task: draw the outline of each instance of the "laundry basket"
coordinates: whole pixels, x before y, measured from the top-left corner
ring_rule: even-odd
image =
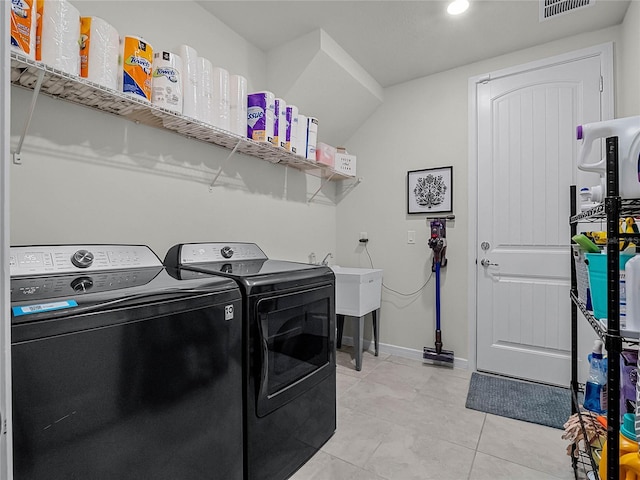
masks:
[[[591,305],[589,291],[589,274],[586,260],[585,253],[578,245],[572,245],[572,251],[576,272],[578,298],[586,305],[588,309],[591,309]]]

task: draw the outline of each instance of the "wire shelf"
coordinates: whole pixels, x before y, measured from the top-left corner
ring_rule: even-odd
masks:
[[[605,204],[603,203],[590,209],[570,217],[570,222],[575,223],[581,221],[588,221],[593,220],[593,221],[606,219],[606,211]],[[621,199],[620,214],[621,217],[625,217],[638,215],[640,212],[640,199]]]
[[[44,72],[40,93],[111,114],[126,118],[137,123],[174,132],[180,135],[229,149],[273,163],[289,166],[315,176],[331,180],[355,180],[353,176],[346,175],[320,163],[305,159],[267,143],[261,143],[157,106],[139,98],[134,97],[51,67],[43,63],[35,61],[13,51],[11,51],[11,84],[33,91],[36,86],[40,72]]]
[[[602,341],[606,343],[606,337],[608,334],[605,322],[598,319],[593,316],[593,312],[587,309],[585,303],[581,300],[578,297],[573,291],[570,294],[571,299],[577,306]],[[629,344],[640,344],[640,332],[637,332],[625,330],[621,330],[622,341]]]

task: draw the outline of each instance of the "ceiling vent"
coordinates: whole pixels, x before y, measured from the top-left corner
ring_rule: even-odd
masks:
[[[596,0],[540,0],[540,22],[544,21],[550,18],[572,12],[576,10],[588,7],[594,4]]]

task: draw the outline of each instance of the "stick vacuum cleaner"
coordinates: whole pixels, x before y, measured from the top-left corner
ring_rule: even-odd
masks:
[[[436,312],[435,348],[424,347],[423,352],[423,363],[439,365],[453,368],[454,360],[454,351],[443,350],[443,346],[441,332],[440,289],[440,269],[447,266],[446,249],[446,232],[445,219],[433,219],[430,224],[431,230],[431,235],[428,243],[433,252],[432,270],[435,274],[436,290],[435,294]]]

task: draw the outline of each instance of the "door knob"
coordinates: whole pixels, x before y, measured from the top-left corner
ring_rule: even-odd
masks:
[[[481,262],[480,262],[483,267],[495,266],[499,266],[498,265],[497,263],[492,263],[490,260],[486,259],[482,259]]]

